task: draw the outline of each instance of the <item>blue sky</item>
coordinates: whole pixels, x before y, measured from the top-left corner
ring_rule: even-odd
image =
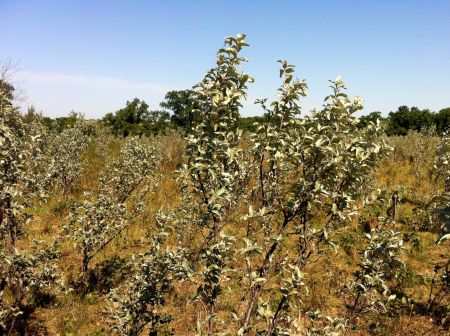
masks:
[[[436,110],[450,106],[450,1],[283,1],[233,1],[229,0],[201,1],[105,1],[18,1],[0,0],[0,60],[16,62],[21,70],[15,78],[27,96],[24,108],[32,103],[47,116],[65,116],[72,110],[85,113],[87,117],[100,117],[125,105],[126,100],[136,97],[146,100],[152,109],[156,109],[168,90],[188,88],[202,79],[205,72],[214,65],[216,50],[222,46],[224,36],[247,33],[249,46],[242,54],[250,59],[243,69],[256,79],[249,89],[249,99],[244,103],[243,115],[261,114],[259,107],[253,104],[255,98],[273,98],[279,85],[277,60],[284,59],[297,66],[297,75],[308,82],[310,92],[304,103],[305,112],[314,107],[320,107],[324,96],[329,93],[327,80],[341,74],[349,89],[349,94],[361,96],[365,102],[365,112],[379,110],[385,114],[401,105],[410,105]]]

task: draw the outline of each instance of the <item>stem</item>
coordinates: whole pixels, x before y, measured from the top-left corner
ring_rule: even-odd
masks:
[[[4,211],[6,216],[8,220],[8,225],[7,244],[7,248],[10,253],[13,253],[15,248],[16,236],[16,231],[17,227],[16,222],[14,215],[11,214],[11,211],[8,216],[7,210],[11,210],[11,199],[9,196],[6,198],[5,207],[6,209],[1,211],[3,212]],[[4,216],[2,213],[2,217]]]
[[[209,310],[210,316],[208,322],[208,334],[209,336],[213,336],[214,334],[214,329],[215,321],[214,317],[215,311],[215,303],[211,303],[210,308],[209,306]]]
[[[253,311],[255,303],[259,295],[262,287],[259,283],[251,288],[250,297],[242,323],[242,327],[244,330],[244,334],[246,334],[247,330],[250,320],[251,315]],[[264,260],[258,271],[259,277],[262,278],[266,275],[271,263],[272,257],[276,250],[279,244],[279,241],[275,241],[266,253]],[[291,217],[284,212],[284,219],[283,223],[280,228],[279,234],[282,234],[290,221]]]
[[[204,185],[203,180],[201,176],[199,171],[197,171],[197,177],[200,184],[200,186],[202,193],[203,200],[213,220],[213,238],[215,243],[217,241],[218,231],[219,230],[218,225],[218,220],[215,215],[215,214],[211,212],[210,208],[210,204],[209,200],[207,196],[206,189]]]
[[[267,331],[266,336],[270,336],[274,335],[275,328],[278,320],[279,315],[285,304],[287,300],[287,296],[283,296],[279,303],[277,307],[277,309]]]
[[[259,166],[259,180],[261,192],[262,199],[262,203],[264,207],[268,205],[268,204],[265,193],[264,186],[264,180],[263,167],[264,157],[264,153],[262,153]]]
[[[82,268],[82,281],[83,283],[86,279],[90,261],[92,258],[93,257],[89,256],[88,251],[84,251],[83,255]]]

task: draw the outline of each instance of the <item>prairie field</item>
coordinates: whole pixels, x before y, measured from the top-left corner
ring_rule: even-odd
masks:
[[[133,109],[145,108],[139,100],[127,103],[127,107],[98,121],[74,114],[65,125],[50,121],[34,111],[21,112],[3,87],[0,97],[0,184],[0,335],[324,335],[448,335],[450,326],[450,142],[445,123],[400,135],[385,133],[389,125],[375,114],[363,122],[354,114],[362,108],[361,99],[347,96],[341,77],[329,82],[330,92],[321,109],[304,114],[300,104],[308,89],[306,82],[295,77],[295,66],[280,60],[280,84],[275,101],[259,100],[264,116],[244,125],[240,113],[251,77],[241,70],[241,50],[247,46],[244,35],[226,38],[224,47],[218,51],[216,64],[191,92],[192,103],[183,128],[160,120],[163,113],[145,123],[124,124],[122,117]]]

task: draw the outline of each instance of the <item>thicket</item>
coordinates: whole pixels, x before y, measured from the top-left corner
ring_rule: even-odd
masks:
[[[102,119],[105,124],[110,127],[113,133],[125,137],[129,135],[138,135],[138,136],[155,134],[163,132],[168,128],[169,118],[169,113],[165,111],[157,111],[149,110],[149,106],[145,101],[141,101],[137,98],[135,98],[131,101],[127,101],[126,105],[127,106],[113,113],[109,113]]]
[[[280,60],[280,83],[276,100],[258,99],[263,114],[243,133],[240,111],[253,77],[240,70],[247,60],[241,55],[247,46],[244,34],[226,38],[224,47],[218,50],[216,64],[191,91],[169,93],[165,107],[174,111],[172,120],[183,132],[155,135],[149,124],[156,122],[145,103],[136,99],[104,121],[110,128],[78,116],[62,129],[48,128],[42,116],[33,110],[22,116],[5,93],[0,95],[0,224],[0,334],[131,335],[376,335],[415,333],[422,336],[424,324],[432,334],[448,332],[450,321],[449,243],[450,233],[450,143],[447,134],[411,132],[404,136],[386,137],[384,122],[376,115],[362,121],[354,114],[363,108],[360,98],[349,98],[341,77],[329,82],[330,92],[321,108],[302,115],[301,100],[309,91],[305,81],[295,77],[295,66]]]
[[[195,111],[203,104],[196,99],[194,90],[169,91],[160,105],[161,110],[150,110],[147,103],[136,98],[126,103],[126,107],[113,113],[109,113],[102,119],[103,123],[109,127],[115,135],[120,135],[125,137],[129,135],[147,136],[164,133],[171,129],[187,132],[199,122],[199,116]],[[359,116],[358,127],[364,128],[378,120],[383,124],[384,132],[390,136],[406,135],[408,132],[415,131],[419,132],[433,129],[437,134],[441,135],[448,131],[450,126],[450,108],[445,108],[436,113],[426,109],[422,110],[416,107],[401,106],[395,111],[391,112],[384,118],[381,112],[373,112]],[[80,115],[73,112],[68,116],[52,119],[48,117],[42,117],[45,126],[51,130],[61,132],[66,128],[73,126]],[[256,131],[256,125],[270,118],[267,113],[263,112],[262,116],[238,117],[237,126],[248,134]],[[32,114],[36,111],[32,107],[28,114]]]
[[[400,106],[397,110],[389,113],[387,117],[382,117],[381,112],[373,112],[367,115],[361,116],[359,123],[360,127],[365,127],[369,121],[374,121],[378,119],[386,124],[386,134],[391,136],[394,135],[405,135],[411,131],[425,131],[429,129],[434,129],[436,133],[441,135],[448,131],[450,126],[450,108],[446,108],[442,109],[438,112],[433,112],[427,109],[422,110],[416,107]]]

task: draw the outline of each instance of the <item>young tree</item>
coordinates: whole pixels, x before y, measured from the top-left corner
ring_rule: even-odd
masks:
[[[198,311],[196,330],[198,334],[216,335],[220,334],[309,335],[335,335],[346,325],[342,319],[324,317],[318,312],[302,312],[310,316],[309,327],[301,326],[296,316],[302,308],[302,295],[306,290],[305,269],[308,264],[319,259],[333,242],[332,237],[337,228],[348,222],[363,207],[362,197],[368,188],[367,181],[377,166],[378,158],[387,148],[381,137],[382,128],[378,122],[368,121],[367,127],[359,128],[355,112],[362,108],[360,98],[351,99],[342,91],[346,88],[340,78],[331,82],[332,93],[326,99],[322,109],[300,120],[300,99],[308,93],[306,83],[293,77],[294,67],[285,61],[280,62],[282,83],[278,93],[278,99],[268,106],[265,99],[260,101],[267,116],[256,126],[256,132],[244,142],[238,127],[239,113],[251,77],[239,71],[239,67],[246,59],[238,54],[246,46],[245,35],[225,38],[225,47],[218,51],[216,65],[194,89],[193,96],[199,107],[193,111],[200,121],[187,133],[186,160],[179,171],[180,205],[166,214],[173,227],[172,234],[187,246],[186,256],[192,269],[189,279],[198,288],[194,300],[202,303],[204,314]],[[231,306],[222,290],[227,286],[232,295],[242,297],[237,304]],[[247,205],[248,213],[242,220],[236,219],[236,211]],[[163,301],[145,301],[158,311]],[[235,266],[243,267],[243,274],[236,272]],[[138,297],[151,292],[146,288]],[[133,286],[138,292],[143,287]],[[158,266],[153,259],[151,265]],[[244,235],[244,239],[235,238]]]
[[[0,91],[3,92],[3,98],[1,98],[11,104],[15,101],[19,101],[23,99],[23,92],[19,89],[14,80],[15,74],[19,71],[18,66],[11,61],[7,61],[0,65]]]
[[[19,236],[23,233],[29,218],[24,209],[30,205],[32,199],[35,195],[36,186],[40,181],[35,180],[34,173],[36,153],[39,153],[39,134],[36,134],[32,124],[26,125],[19,111],[11,105],[10,97],[0,87],[0,230],[0,334],[9,334],[15,331],[23,329],[27,319],[25,312],[31,313],[38,304],[40,294],[51,287],[58,276],[56,266],[57,254],[54,245],[47,247],[38,246],[30,252],[19,249],[16,243]]]
[[[241,158],[238,143],[242,132],[236,128],[240,110],[242,106],[241,101],[246,95],[247,83],[253,81],[250,76],[239,71],[238,66],[247,59],[239,56],[239,52],[246,46],[244,34],[234,37],[227,37],[225,41],[225,47],[219,50],[215,67],[209,70],[202,82],[195,86],[194,97],[199,101],[200,109],[194,110],[201,122],[190,131],[187,136],[187,162],[184,166],[184,172],[186,177],[183,192],[194,193],[196,205],[201,213],[202,225],[206,230],[206,238],[201,249],[201,277],[198,282],[198,298],[205,304],[207,311],[207,335],[213,335],[216,331],[215,320],[217,301],[221,291],[221,280],[228,267],[227,261],[231,259],[233,238],[221,233],[224,223],[223,218],[232,205],[238,194]]]
[[[6,247],[11,252],[14,250],[16,238],[22,232],[23,227],[27,220],[27,216],[23,213],[22,209],[28,204],[32,195],[29,188],[29,184],[33,181],[33,176],[29,174],[32,164],[33,150],[37,148],[36,145],[39,136],[32,137],[29,132],[18,109],[12,106],[8,96],[2,91],[0,91],[0,144],[1,148],[0,155],[0,234],[2,238],[6,238]]]
[[[5,80],[1,78],[0,79],[0,91],[2,91],[4,96],[3,99],[9,101],[10,103],[14,99],[14,95],[13,93],[15,89],[13,85],[9,83]]]
[[[399,258],[403,248],[403,242],[400,238],[400,233],[388,230],[381,224],[377,229],[366,235],[369,241],[367,246],[362,253],[360,268],[355,274],[355,278],[353,282],[348,285],[347,290],[351,297],[347,306],[349,313],[351,323],[355,325],[357,316],[367,316],[368,313],[375,313],[379,314],[388,312],[388,303],[397,297],[392,292],[388,282],[396,279],[403,264]]]
[[[60,274],[57,264],[59,257],[55,244],[50,245],[46,245],[41,242],[35,242],[32,251],[21,251],[16,249],[13,253],[0,250],[0,334],[10,335],[12,332],[17,331],[21,334],[25,334],[24,329],[28,322],[29,317],[44,301],[41,299],[57,284],[62,285]]]
[[[112,333],[120,335],[135,336],[140,334],[148,327],[148,335],[158,335],[158,331],[169,323],[173,317],[162,312],[168,296],[173,289],[173,281],[186,279],[189,270],[185,256],[185,250],[181,248],[173,250],[164,247],[171,228],[167,220],[170,219],[159,213],[157,217],[158,225],[158,232],[150,242],[150,247],[147,252],[135,257],[130,261],[132,272],[131,278],[126,285],[111,292],[110,297],[117,307],[112,311],[110,324]]]
[[[100,188],[98,194],[92,199],[86,193],[84,202],[75,206],[71,210],[68,224],[64,228],[64,234],[66,238],[72,241],[76,250],[82,257],[82,273],[81,282],[82,290],[85,291],[87,277],[91,261],[122,233],[132,220],[139,215],[144,205],[147,184],[156,182],[156,169],[160,162],[160,158],[152,147],[143,143],[135,138],[130,138],[121,150],[119,158],[107,166],[100,176]],[[133,204],[126,204],[133,197]]]
[[[89,132],[89,124],[81,118],[73,127],[65,129],[62,133],[55,135],[49,139],[46,152],[47,162],[46,173],[43,184],[46,190],[52,191],[56,186],[61,192],[65,199],[76,185],[80,178],[84,163],[82,161],[81,155],[87,147],[90,141]]]
[[[385,147],[378,137],[381,131],[379,125],[370,122],[367,128],[359,130],[357,126],[357,118],[352,115],[361,108],[361,99],[355,98],[352,102],[342,90],[346,88],[340,78],[331,82],[332,94],[325,99],[326,103],[321,111],[313,111],[312,116],[301,119],[296,118],[300,112],[299,99],[306,94],[307,87],[304,81],[293,79],[294,67],[282,60],[280,73],[284,81],[279,91],[279,98],[268,108],[264,99],[260,101],[269,118],[267,122],[260,125],[253,137],[255,160],[258,164],[258,186],[259,202],[250,207],[248,217],[254,228],[247,238],[252,248],[248,263],[247,277],[249,292],[245,300],[246,307],[242,316],[240,333],[244,334],[264,328],[266,335],[274,335],[281,331],[288,333],[292,329],[290,311],[297,301],[291,296],[281,293],[281,298],[273,303],[272,318],[264,327],[254,317],[260,302],[272,302],[261,298],[265,295],[264,285],[275,278],[278,260],[283,260],[284,267],[297,267],[301,270],[314,259],[319,258],[326,244],[333,244],[330,236],[334,229],[357,212],[356,203],[362,192],[366,178],[375,170],[378,157]],[[296,244],[296,257],[291,257],[286,244],[288,229]],[[278,318],[282,314],[288,314],[282,319]]]

